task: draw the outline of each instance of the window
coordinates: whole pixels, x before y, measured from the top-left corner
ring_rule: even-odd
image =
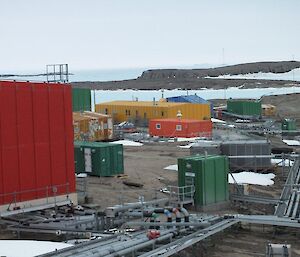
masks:
[[[136,110],[136,117],[138,117],[138,110]]]
[[[176,131],[182,131],[182,125],[176,125]]]
[[[157,123],[156,125],[156,129],[161,129],[161,124]]]
[[[147,113],[145,111],[144,115],[144,119],[148,118],[147,117]]]
[[[161,114],[162,118],[164,116],[164,112],[162,110]]]
[[[128,116],[130,116],[130,110],[128,110]]]
[[[105,108],[105,114],[108,114],[108,110],[109,109]]]

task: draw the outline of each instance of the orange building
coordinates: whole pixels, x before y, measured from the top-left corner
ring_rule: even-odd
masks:
[[[212,122],[209,120],[203,120],[181,119],[153,119],[149,121],[149,133],[151,136],[170,137],[183,137],[187,138],[194,137],[212,137]]]

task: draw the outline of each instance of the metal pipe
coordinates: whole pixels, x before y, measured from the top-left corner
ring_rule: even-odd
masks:
[[[174,227],[190,226],[197,227],[203,227],[203,228],[207,227],[211,224],[209,221],[197,222],[150,222],[132,221],[130,222],[125,223],[125,225],[130,226],[139,226],[146,227],[155,226]]]
[[[150,221],[152,223],[156,222],[160,222],[159,219],[158,213],[157,215],[154,211],[151,216]],[[150,225],[150,229],[154,229],[154,228],[158,230],[160,229],[160,226],[155,226],[157,227],[151,226]]]
[[[143,207],[141,206],[146,206],[158,204],[165,204],[170,200],[167,198],[162,198],[164,199],[159,199],[146,202],[140,203],[142,202],[132,203],[127,203],[124,205],[118,205],[111,207],[106,208],[106,212],[114,212],[114,213],[126,211],[130,209],[135,209]]]
[[[298,210],[299,203],[300,199],[300,195],[298,192],[296,199],[294,207],[292,214],[292,218],[296,218],[296,217]]]
[[[127,247],[125,246],[123,250],[120,250],[114,253],[112,253],[106,256],[106,257],[110,257],[123,256],[127,254],[132,253],[140,249],[142,249],[148,246],[155,245],[155,244],[169,239],[171,242],[171,238],[172,238],[177,234],[174,232],[168,232],[168,233],[157,238],[158,239],[149,240],[139,244],[132,247]],[[101,257],[100,255],[99,257]]]
[[[151,216],[153,212],[145,211],[141,212],[143,211],[131,211],[123,213],[127,216],[132,217],[151,217]]]
[[[227,155],[228,159],[232,159],[232,158],[236,159],[241,158],[273,158],[276,156],[272,155],[239,155],[237,156],[228,156]]]
[[[162,241],[174,236],[176,234],[174,230],[173,229],[169,229],[161,232],[161,236],[157,239],[149,240],[147,236],[146,235],[146,234],[147,233],[143,234],[141,238],[131,239],[127,241],[122,241],[116,242],[116,244],[105,245],[104,247],[100,248],[94,248],[95,251],[93,253],[95,257],[99,257],[106,256],[104,257],[113,256],[122,256],[127,253],[129,253],[138,249],[144,248],[145,246],[150,245],[154,243],[160,239],[159,241]],[[84,252],[82,256],[86,256],[84,254]]]
[[[181,222],[181,215],[180,211],[176,208],[173,208],[172,211],[175,215],[176,221],[177,222]]]
[[[172,214],[169,210],[165,209],[164,212],[164,213],[167,217],[167,222],[170,222],[168,223],[172,222]]]
[[[182,208],[181,206],[180,211],[183,215],[184,217],[184,222],[189,222],[189,212],[183,207]]]

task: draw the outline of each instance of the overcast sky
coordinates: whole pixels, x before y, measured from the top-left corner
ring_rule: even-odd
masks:
[[[214,64],[277,60],[283,60],[300,59],[300,21],[299,17],[300,1],[296,0],[210,0],[204,1],[196,0],[75,0],[0,0],[0,71],[37,70],[44,69],[45,65],[51,63],[68,63],[72,69],[99,69],[149,67],[188,66],[205,63]],[[224,59],[222,53],[224,48]]]

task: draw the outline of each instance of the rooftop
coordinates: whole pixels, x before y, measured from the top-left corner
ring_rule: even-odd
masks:
[[[115,105],[121,106],[125,106],[123,105],[130,106],[148,106],[146,107],[154,106],[165,107],[180,106],[185,105],[190,103],[167,102],[151,101],[110,101],[112,102],[107,102],[99,104],[96,105],[112,105],[117,106]]]
[[[176,123],[180,122],[185,123],[194,123],[205,122],[209,122],[207,121],[212,122],[209,120],[204,120],[188,119],[181,119],[171,118],[169,119],[152,119],[149,121],[158,122],[172,122]]]

